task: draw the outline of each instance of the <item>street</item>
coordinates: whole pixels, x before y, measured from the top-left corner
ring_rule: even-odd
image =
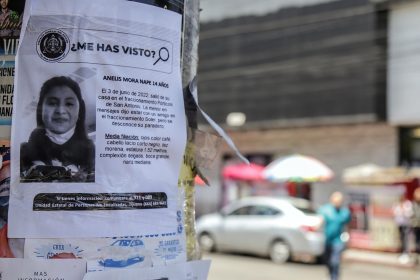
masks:
[[[321,265],[317,265],[298,263],[287,263],[283,265],[276,265],[267,259],[249,256],[216,253],[203,255],[203,259],[211,259],[212,261],[208,280],[277,280],[281,279],[286,280],[324,280],[328,279],[325,268]],[[341,280],[411,280],[420,279],[420,270],[396,268],[379,265],[356,263],[344,263],[342,267]]]

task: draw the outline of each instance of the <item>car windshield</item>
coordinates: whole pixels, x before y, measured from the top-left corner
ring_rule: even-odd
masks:
[[[130,244],[130,240],[117,240],[119,241],[115,241],[111,246],[129,246]]]
[[[314,210],[310,208],[296,207],[296,208],[306,214],[316,214],[316,210],[315,212]]]
[[[296,208],[305,214],[316,214],[316,211],[313,210],[309,201],[301,199],[292,199],[288,201]]]

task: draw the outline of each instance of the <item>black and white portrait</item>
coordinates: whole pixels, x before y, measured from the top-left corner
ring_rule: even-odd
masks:
[[[86,107],[79,84],[69,76],[57,76],[49,79],[43,83],[39,91],[39,97],[36,109],[36,127],[31,133],[27,142],[21,143],[20,154],[20,166],[21,182],[95,182],[95,145],[88,135],[86,127]]]

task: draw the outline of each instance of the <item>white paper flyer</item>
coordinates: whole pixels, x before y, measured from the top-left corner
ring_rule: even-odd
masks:
[[[29,14],[26,19],[17,58],[12,136],[12,165],[9,222],[9,236],[20,238],[48,238],[129,236],[166,234],[177,227],[177,180],[186,140],[186,129],[180,70],[181,15],[158,7],[120,0],[73,0],[38,0],[27,2]]]
[[[25,258],[32,259],[57,259],[62,258],[83,259],[87,261],[87,270],[91,272],[96,271],[117,270],[139,268],[186,262],[185,241],[185,235],[173,233],[162,237],[147,236],[109,238],[81,239],[26,239],[25,244]]]
[[[86,272],[86,262],[82,260],[38,260],[16,259],[4,259],[0,258],[0,273],[1,279],[8,280],[33,279],[50,279],[73,280],[82,280]]]

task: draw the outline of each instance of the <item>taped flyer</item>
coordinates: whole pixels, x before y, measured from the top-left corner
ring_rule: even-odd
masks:
[[[180,71],[181,15],[171,11],[152,6],[129,1],[113,0],[68,1],[64,0],[27,0],[20,45],[17,55],[12,140],[12,161],[9,221],[9,237],[24,238],[47,238],[133,236],[165,233],[177,226],[177,181],[186,140],[186,125]]]

